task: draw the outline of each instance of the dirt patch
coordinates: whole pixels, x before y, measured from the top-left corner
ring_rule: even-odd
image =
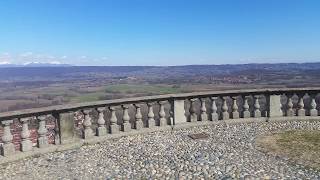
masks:
[[[258,149],[266,153],[285,158],[289,159],[290,162],[301,164],[315,169],[320,170],[320,131],[286,131],[286,132],[265,136],[258,137],[256,140],[256,145]]]

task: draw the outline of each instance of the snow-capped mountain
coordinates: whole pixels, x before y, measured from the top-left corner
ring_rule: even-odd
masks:
[[[40,62],[37,61],[33,62],[28,62],[21,64],[13,64],[9,62],[0,62],[0,67],[61,67],[70,66],[72,65],[62,63],[57,61],[49,62]]]

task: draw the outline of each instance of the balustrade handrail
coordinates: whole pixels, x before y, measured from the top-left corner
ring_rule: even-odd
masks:
[[[98,101],[82,103],[78,103],[54,106],[39,108],[26,109],[22,110],[5,112],[0,114],[0,121],[4,120],[34,116],[38,116],[42,115],[51,114],[76,110],[78,109],[93,108],[105,106],[115,106],[125,104],[129,104],[146,102],[150,102],[166,100],[182,99],[186,99],[198,97],[200,98],[204,97],[213,96],[225,96],[244,95],[242,96],[249,95],[257,95],[261,94],[266,95],[276,94],[291,93],[311,93],[320,91],[320,87],[309,87],[305,88],[273,88],[253,89],[231,90],[216,91],[194,92],[190,93],[170,94],[150,96],[137,97],[131,98],[125,98],[119,99]]]

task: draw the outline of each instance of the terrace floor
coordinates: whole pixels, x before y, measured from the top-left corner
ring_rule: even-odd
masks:
[[[278,132],[285,130],[304,129],[311,129],[320,130],[320,121],[289,121],[286,122],[221,124],[209,125],[171,131],[156,132],[140,135],[135,135],[112,140],[108,140],[103,143],[92,145],[84,146],[79,149],[45,154],[40,156],[2,165],[0,167],[1,179],[115,179],[202,179],[234,179],[279,178],[320,179],[320,172],[292,163],[286,158],[266,154],[258,150],[255,144],[255,138],[262,135]],[[188,135],[194,133],[201,133],[203,132],[209,134],[209,138],[199,139],[191,139]]]

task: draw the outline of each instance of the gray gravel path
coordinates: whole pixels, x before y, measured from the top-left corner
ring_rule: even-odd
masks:
[[[320,179],[320,173],[310,169],[306,169],[302,166],[291,164],[286,159],[265,154],[259,151],[255,147],[255,138],[259,135],[285,130],[296,129],[315,129],[320,130],[320,122],[296,121],[290,122],[254,123],[244,124],[226,124],[212,125],[171,131],[157,132],[141,135],[136,135],[113,140],[109,140],[103,143],[89,146],[84,146],[79,149],[62,152],[51,153],[0,166],[1,179],[240,179],[246,179],[269,178],[274,179],[278,178],[293,179]],[[207,139],[197,140],[192,140],[187,136],[191,133],[198,133],[205,132],[211,136]]]

